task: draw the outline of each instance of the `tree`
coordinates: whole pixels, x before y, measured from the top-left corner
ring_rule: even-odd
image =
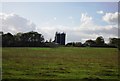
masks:
[[[97,37],[96,40],[96,44],[99,45],[104,45],[105,44],[104,39],[101,35],[100,37]]]
[[[113,45],[117,45],[118,41],[118,38],[109,38],[109,44]]]
[[[38,32],[30,31],[32,32],[23,33],[21,36],[21,40],[24,42],[44,42],[44,38],[41,33],[40,35]]]
[[[70,46],[77,47],[81,47],[82,45],[82,43],[80,42],[69,42],[71,43],[67,43],[66,46]]]
[[[24,33],[20,36],[21,42],[24,44],[22,45],[29,46],[41,46],[44,41],[44,39],[43,35],[38,33],[38,32],[31,31],[31,32]]]
[[[22,33],[18,33],[15,35],[10,34],[12,33],[3,34],[2,37],[2,42],[3,46],[7,46],[5,47],[10,46],[21,46],[19,47],[24,46],[28,46],[26,47],[31,46],[44,46],[45,44],[44,43],[44,39],[43,35],[38,33],[39,32],[30,31],[32,32]]]
[[[82,43],[81,42],[77,42],[73,45],[76,47],[81,47],[82,45]]]
[[[18,34],[14,35],[14,37],[15,43],[14,41],[15,46],[23,46],[23,43],[21,37],[23,33],[16,33]]]
[[[91,40],[86,40],[85,45],[87,46],[91,46],[96,45],[96,42],[95,41],[90,39]]]
[[[117,47],[120,49],[120,38],[110,38],[109,41],[109,45]]]
[[[8,34],[3,34],[2,37],[2,45],[5,46],[13,46],[14,44],[14,36],[10,33],[6,33]]]
[[[14,35],[15,41],[21,41],[21,37],[23,33],[16,33],[18,34]]]
[[[49,42],[52,42],[52,39],[50,37]]]

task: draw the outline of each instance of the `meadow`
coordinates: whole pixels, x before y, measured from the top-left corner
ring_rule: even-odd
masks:
[[[83,47],[85,48],[79,47],[67,47],[49,48],[26,48],[22,47],[16,48],[12,47],[14,48],[3,48],[2,51],[2,64],[3,70],[2,68],[3,79],[118,79],[118,50],[115,48],[95,48]]]

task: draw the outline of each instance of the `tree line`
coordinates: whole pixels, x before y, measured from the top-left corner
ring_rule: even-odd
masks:
[[[54,47],[59,46],[59,44],[55,44],[57,43],[51,41],[51,38],[49,42],[47,40],[46,42],[43,35],[37,32],[31,31],[30,32],[22,33],[18,33],[14,35],[10,34],[12,33],[7,33],[5,34],[2,32],[1,31],[0,38],[2,37],[2,47]],[[92,47],[110,47],[119,48],[120,44],[120,38],[111,38],[109,39],[109,43],[106,44],[103,37],[101,36],[100,36],[95,39],[97,40],[90,40],[92,39],[87,40],[83,43],[79,42],[71,42],[66,44],[65,46],[69,46],[80,47],[89,47],[87,46]]]
[[[109,43],[105,43],[104,38],[101,36],[100,36],[95,39],[97,40],[90,40],[92,39],[87,40],[83,43],[79,42],[72,42],[65,45],[69,46],[80,47],[108,47],[115,48],[119,48],[120,44],[120,38],[109,38]]]
[[[44,46],[44,39],[43,35],[38,33],[39,32],[30,31],[32,32],[22,33],[18,33],[15,35],[10,34],[12,33],[8,33],[4,34],[2,32],[2,47],[40,47]]]

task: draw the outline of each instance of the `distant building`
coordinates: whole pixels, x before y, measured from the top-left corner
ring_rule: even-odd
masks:
[[[63,32],[64,33],[60,33],[56,32],[55,37],[55,38],[54,42],[60,44],[61,45],[65,45],[65,38],[66,34]]]

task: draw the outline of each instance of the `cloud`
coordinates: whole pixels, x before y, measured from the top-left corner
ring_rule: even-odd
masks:
[[[101,35],[105,37],[117,37],[118,35],[118,26],[116,25],[111,25],[111,24],[103,26],[101,25],[97,25],[93,19],[94,18],[90,16],[85,13],[86,14],[82,14],[81,17],[81,21],[80,28],[81,32],[85,32],[83,33],[88,34],[88,37],[90,33],[92,35],[93,34],[97,36],[100,36]]]
[[[81,14],[80,25],[84,27],[88,26],[89,23],[89,26],[93,24],[93,19],[90,15],[89,17],[87,13],[83,13]]]
[[[11,14],[13,13],[9,14],[1,13],[0,15],[0,19],[1,21],[0,22],[2,22],[0,25],[2,27],[2,31],[5,32],[17,33],[18,32],[24,32],[31,31],[36,29],[36,26],[32,21],[28,20],[27,19],[15,14]]]
[[[39,25],[41,26],[37,27],[37,31],[42,33],[44,35],[45,39],[48,39],[48,41],[51,37],[54,41],[54,36],[56,31],[59,32],[64,32],[68,35],[66,37],[66,42],[77,42],[82,41],[80,42],[85,42],[85,40],[90,39],[95,39],[99,36],[103,36],[105,40],[106,41],[108,42],[109,37],[117,37],[118,35],[118,30],[117,25],[109,25],[101,26],[103,25],[98,25],[94,22],[93,17],[90,16],[86,13],[82,13],[81,15],[80,22],[80,26],[68,27],[70,26],[58,24],[57,25],[49,23],[50,24]]]
[[[103,36],[105,39],[106,40],[110,37],[117,37],[117,33],[118,29],[115,27],[108,25],[110,26],[100,26],[94,27],[90,29],[91,28],[81,27],[75,27],[71,28],[67,26],[64,26],[60,25],[62,26],[54,25],[56,26],[48,27],[50,26],[39,27],[37,30],[37,31],[42,33],[43,34],[45,38],[49,40],[50,38],[54,39],[54,36],[56,31],[61,32],[65,32],[67,35],[67,42],[79,41],[84,42],[83,38],[84,39],[95,39],[99,36]]]
[[[102,11],[97,11],[98,14],[103,14],[105,13],[101,10]]]
[[[103,21],[104,21],[110,24],[118,24],[118,12],[114,12],[116,13],[107,13],[102,17]]]
[[[83,12],[81,15],[81,20],[80,18],[81,23],[85,23],[86,22],[87,23],[91,21],[92,21],[92,17],[90,15],[89,17],[87,13],[84,14]]]
[[[45,39],[49,40],[51,38],[54,40],[55,33],[56,31],[61,32],[65,32],[67,36],[66,37],[66,42],[72,42],[74,41],[79,42],[77,41],[85,42],[86,39],[95,39],[99,36],[102,36],[106,39],[104,40],[108,40],[109,37],[117,37],[118,31],[117,25],[111,25],[111,24],[103,26],[101,25],[97,25],[93,19],[94,19],[94,18],[90,16],[86,13],[82,13],[81,16],[80,20],[80,24],[79,26],[75,26],[71,27],[68,25],[58,24],[50,23],[50,22],[46,24],[43,23],[42,25],[36,26],[34,23],[27,19],[15,14],[0,14],[0,19],[2,19],[2,21],[0,21],[1,22],[4,24],[0,24],[0,26],[4,27],[3,28],[3,31],[6,32],[16,33],[19,32],[25,32],[34,30],[40,33],[42,33],[45,38]]]

